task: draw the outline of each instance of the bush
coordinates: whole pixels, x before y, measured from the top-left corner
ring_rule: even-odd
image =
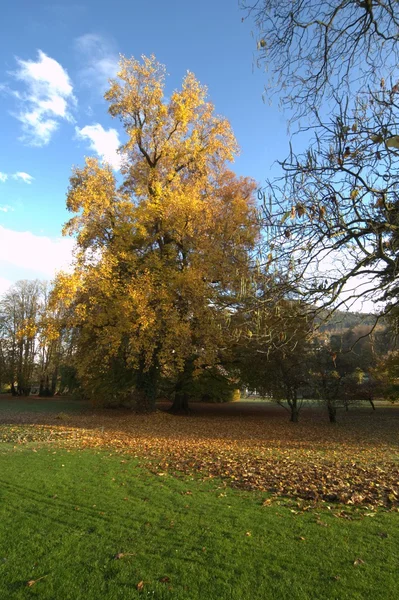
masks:
[[[192,380],[190,387],[190,395],[192,401],[196,401],[220,403],[235,401],[240,400],[240,391],[237,387],[237,382],[231,379],[227,373],[221,367],[213,367],[206,370],[198,377]]]

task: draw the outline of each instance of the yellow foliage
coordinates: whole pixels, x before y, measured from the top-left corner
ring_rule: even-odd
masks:
[[[253,196],[256,185],[251,180],[237,177],[227,169],[226,162],[233,159],[238,147],[228,120],[214,114],[214,107],[206,98],[207,91],[190,72],[184,78],[181,90],[174,91],[167,99],[164,95],[165,69],[152,55],[139,61],[122,57],[118,77],[104,96],[110,102],[109,113],[120,120],[128,139],[121,149],[123,183],[119,188],[110,166],[100,164],[96,159],[88,158],[84,167],[73,170],[67,197],[67,207],[74,215],[64,228],[65,234],[75,234],[77,242],[74,273],[58,275],[53,298],[69,307],[69,323],[80,331],[79,372],[89,382],[99,370],[105,372],[116,357],[129,369],[147,368],[156,361],[162,373],[170,375],[184,368],[185,361],[194,354],[201,366],[215,361],[222,338],[226,312],[223,307],[223,297],[238,293],[249,270],[249,254],[258,236]]]

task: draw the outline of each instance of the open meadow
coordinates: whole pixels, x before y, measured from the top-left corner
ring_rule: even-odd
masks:
[[[374,411],[362,406],[339,414],[339,422],[332,426],[318,407],[304,408],[299,424],[288,423],[286,411],[267,403],[235,403],[227,405],[194,405],[190,415],[176,417],[165,412],[166,404],[153,415],[138,415],[128,411],[96,410],[87,405],[63,399],[42,400],[31,398],[14,400],[3,397],[0,402],[0,598],[119,599],[141,597],[191,599],[311,599],[394,599],[399,585],[399,408],[385,405]]]

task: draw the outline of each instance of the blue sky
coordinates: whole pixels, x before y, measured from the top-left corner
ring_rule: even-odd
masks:
[[[82,164],[85,155],[100,155],[115,163],[115,150],[120,132],[119,124],[107,115],[107,104],[102,98],[108,79],[116,73],[119,53],[137,57],[154,53],[159,61],[165,64],[169,73],[166,94],[178,87],[188,69],[209,89],[209,95],[218,112],[230,120],[241,148],[241,154],[233,167],[237,173],[250,176],[261,184],[271,173],[273,162],[287,153],[288,145],[286,118],[278,109],[263,102],[262,93],[267,76],[252,65],[257,43],[251,34],[252,24],[242,19],[237,0],[204,0],[200,2],[181,0],[144,2],[136,0],[116,0],[111,4],[102,0],[72,3],[17,1],[8,4],[7,15],[0,26],[0,127],[1,135],[0,158],[0,293],[12,282],[22,278],[51,279],[55,271],[69,260],[73,240],[61,239],[61,228],[68,216],[65,207],[65,196],[72,165]]]

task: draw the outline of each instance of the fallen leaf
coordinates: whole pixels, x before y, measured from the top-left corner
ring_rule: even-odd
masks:
[[[353,564],[354,566],[358,566],[362,564],[364,564],[364,562],[361,558],[357,558],[357,560],[356,558]]]
[[[158,580],[162,583],[168,583],[170,582],[170,578],[167,576],[165,576],[161,578]]]
[[[39,581],[47,577],[49,575],[45,575],[35,580],[30,580],[26,583],[27,587],[31,587],[33,586]]]
[[[138,591],[142,591],[144,588],[144,582],[142,579],[141,581],[137,583],[136,588]]]

